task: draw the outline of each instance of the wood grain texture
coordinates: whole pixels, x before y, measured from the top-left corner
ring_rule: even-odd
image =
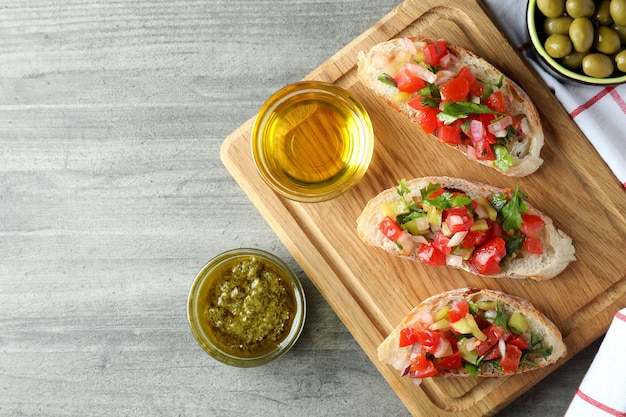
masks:
[[[316,204],[302,204],[285,200],[270,192],[256,172],[249,150],[250,120],[226,139],[222,149],[222,157],[227,167],[308,275],[316,285],[413,415],[491,415],[550,373],[554,367],[514,377],[474,381],[470,379],[429,379],[417,391],[408,379],[399,377],[394,369],[377,361],[376,347],[417,302],[442,291],[467,286],[498,289],[530,300],[561,328],[571,357],[605,332],[614,314],[626,301],[626,263],[620,253],[626,242],[625,198],[617,182],[590,145],[546,87],[505,40],[476,2],[467,2],[453,6],[439,0],[417,1],[407,0],[310,74],[307,78],[334,82],[352,92],[369,110],[376,136],[375,155],[367,173],[356,187],[333,201]],[[384,189],[396,184],[398,178],[413,178],[428,175],[458,176],[498,186],[514,188],[518,183],[534,205],[554,219],[558,227],[566,230],[575,242],[578,260],[556,279],[544,282],[477,277],[461,271],[444,268],[430,268],[395,257],[374,248],[364,248],[356,235],[355,221],[368,200]],[[453,150],[424,135],[418,128],[363,88],[356,78],[356,58],[359,51],[367,51],[372,45],[399,36],[418,36],[444,39],[472,50],[498,66],[525,89],[535,101],[542,116],[547,141],[542,156],[546,161],[539,172],[522,179],[506,178],[461,157]],[[593,207],[597,201],[603,201],[603,210],[593,212],[580,208]],[[589,230],[597,231],[604,239],[588,240]],[[597,323],[592,329],[588,325],[589,319]]]
[[[273,230],[224,167],[219,155],[224,138],[253,116],[264,100],[279,87],[304,77],[327,60],[400,3],[396,0],[113,0],[0,0],[0,416],[249,416],[408,415],[408,411]],[[211,360],[196,344],[186,323],[186,297],[196,272],[213,256],[225,250],[245,246],[264,248],[286,259],[302,279],[308,299],[308,317],[303,336],[291,352],[276,363],[247,371],[229,367]],[[598,347],[597,341],[502,412],[502,416],[561,415]],[[337,74],[347,70],[338,63]]]

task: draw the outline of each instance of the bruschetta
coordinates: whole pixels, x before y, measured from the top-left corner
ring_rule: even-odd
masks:
[[[357,219],[357,234],[364,243],[384,250],[394,255],[421,262],[430,266],[443,266],[459,268],[474,274],[496,278],[530,278],[536,280],[545,280],[558,276],[575,258],[575,249],[569,236],[555,227],[551,218],[528,203],[526,195],[518,187],[514,190],[500,188],[459,178],[441,176],[419,178],[406,181],[401,179],[398,186],[387,189],[370,200]]]
[[[517,374],[545,367],[556,362],[568,352],[557,326],[525,299],[494,290],[469,288],[460,288],[433,296],[419,303],[384,340],[377,349],[378,359],[398,370],[402,376],[408,376],[418,383],[424,378],[441,376],[474,377],[497,377]]]
[[[439,141],[455,148],[472,160],[495,169],[505,175],[521,177],[535,172],[543,162],[540,153],[544,143],[544,136],[538,111],[529,96],[513,81],[488,62],[468,50],[449,44],[444,40],[437,40],[417,38],[398,38],[373,46],[369,52],[361,51],[358,56],[358,76],[361,84],[372,91],[394,109],[419,126],[423,131]]]

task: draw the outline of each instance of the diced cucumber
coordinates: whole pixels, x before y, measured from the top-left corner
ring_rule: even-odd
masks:
[[[442,211],[436,207],[432,206],[428,212],[428,216],[427,214],[429,224],[431,225],[431,228],[435,226],[438,231],[441,226],[442,222]]]
[[[405,214],[409,212],[407,205],[403,200],[400,199],[384,203],[380,205],[380,211],[383,216],[388,216],[394,218],[401,214]]]
[[[483,197],[479,197],[476,201],[477,201],[478,205],[482,207],[487,213],[489,219],[493,221],[495,221],[497,217],[497,212],[496,210],[487,199]]]
[[[446,318],[445,318],[435,321],[435,322],[428,327],[433,330],[438,330],[447,329],[450,327],[450,323],[448,319]]]
[[[474,247],[466,248],[465,248],[461,246],[457,246],[453,251],[453,255],[461,256],[463,260],[469,260],[474,251]]]
[[[472,315],[468,315],[467,317],[468,323],[471,329],[471,334],[477,339],[481,341],[486,341],[487,337],[480,329],[473,316]]]
[[[427,233],[429,230],[429,225],[428,220],[426,216],[421,216],[423,217],[418,217],[408,221],[402,224],[402,227],[408,232],[413,235],[421,235]]]
[[[495,310],[496,308],[496,303],[493,301],[477,301],[476,304],[478,308],[484,311]]]
[[[461,338],[457,343],[458,350],[460,353],[462,358],[466,361],[470,363],[475,364],[478,362],[478,353],[476,349],[469,351],[468,351],[466,347],[466,343],[467,339],[465,338]]]
[[[486,220],[487,219],[480,219],[480,218],[475,220],[470,229],[470,231],[487,231],[489,228],[489,226]]]
[[[519,334],[523,333],[527,330],[529,325],[526,319],[522,314],[518,312],[514,312],[510,317],[507,324],[511,329],[514,333]]]
[[[448,305],[443,307],[436,312],[433,317],[433,320],[436,322],[440,320],[448,318],[447,317],[447,315],[451,308],[452,307]]]
[[[452,323],[451,324],[452,329],[456,332],[460,334],[471,334],[472,332],[472,328],[469,322],[468,321],[468,317],[472,317],[469,315],[464,318],[458,320]]]

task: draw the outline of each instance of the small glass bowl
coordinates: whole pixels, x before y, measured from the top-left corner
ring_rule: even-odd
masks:
[[[188,301],[188,319],[192,333],[199,344],[209,355],[223,363],[239,367],[253,367],[266,364],[282,356],[295,344],[303,329],[306,315],[306,301],[303,288],[296,275],[284,261],[269,252],[252,248],[243,248],[226,251],[218,255],[207,263],[198,274],[190,290]],[[234,267],[241,262],[253,258],[263,263],[263,269],[278,275],[289,300],[290,317],[277,341],[271,341],[259,351],[247,350],[248,346],[242,346],[243,349],[234,349],[220,339],[226,334],[221,334],[210,324],[207,312],[209,305],[209,298],[214,298],[219,282],[223,282],[223,277],[229,275]],[[249,296],[252,286],[244,290]],[[266,297],[263,301],[270,305],[271,301]]]
[[[255,121],[252,132],[251,145],[254,162],[260,175],[271,188],[283,197],[302,202],[318,202],[332,199],[348,191],[363,177],[371,161],[374,147],[374,134],[369,115],[363,105],[345,89],[333,84],[316,81],[302,81],[287,86],[274,93],[262,106]]]
[[[608,86],[622,84],[626,82],[626,74],[616,71],[613,76],[605,78],[598,78],[585,75],[582,71],[578,72],[569,69],[563,65],[556,59],[550,56],[544,48],[543,23],[545,18],[538,9],[537,4],[537,0],[529,0],[527,7],[527,14],[526,18],[527,28],[531,41],[534,52],[538,55],[540,64],[556,75],[557,78],[566,83],[599,86]]]

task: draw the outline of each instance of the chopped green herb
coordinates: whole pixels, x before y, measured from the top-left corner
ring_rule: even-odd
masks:
[[[465,194],[460,193],[456,195],[448,191],[446,191],[434,198],[428,198],[432,193],[440,188],[440,184],[429,184],[429,186],[421,190],[422,200],[430,205],[438,208],[442,210],[453,207],[459,207],[466,206],[471,204],[471,198]]]
[[[493,164],[499,169],[504,172],[507,172],[513,164],[513,158],[505,147],[501,145],[496,145],[493,147],[495,154],[495,159]]]
[[[438,108],[440,103],[440,94],[439,87],[434,84],[427,83],[427,85],[418,91],[421,98],[420,99],[421,106],[433,108]]]
[[[494,87],[498,88],[499,89],[502,87],[504,79],[504,75],[501,75],[497,83],[491,83],[486,81],[480,80],[479,81],[485,85],[484,93],[481,96],[481,100],[485,99],[494,92]]]
[[[500,327],[506,331],[508,331],[508,317],[501,308],[500,305],[499,301],[496,301],[496,315],[494,323],[495,324]]]
[[[457,120],[466,118],[472,114],[501,114],[501,113],[491,109],[485,105],[472,102],[452,102],[445,106],[443,110],[437,115],[437,118],[446,124],[450,124]]]
[[[478,378],[479,367],[473,364],[466,362],[464,364],[465,371],[474,379]]]
[[[503,206],[508,202],[508,198],[506,194],[502,193],[496,193],[491,196],[489,200],[491,204],[496,210],[498,212],[500,212]]]
[[[378,80],[384,83],[392,86],[397,87],[397,84],[393,78],[393,77],[386,73],[382,73],[378,78]]]
[[[521,214],[526,211],[526,205],[524,201],[527,196],[519,190],[519,184],[510,200],[503,206],[500,212],[502,216],[503,220],[502,226],[504,231],[508,233],[512,230],[516,230],[520,229],[522,222]]]
[[[520,236],[517,236],[509,238],[504,238],[505,242],[506,250],[507,253],[506,257],[508,258],[515,257],[522,247],[524,240],[520,233]]]

